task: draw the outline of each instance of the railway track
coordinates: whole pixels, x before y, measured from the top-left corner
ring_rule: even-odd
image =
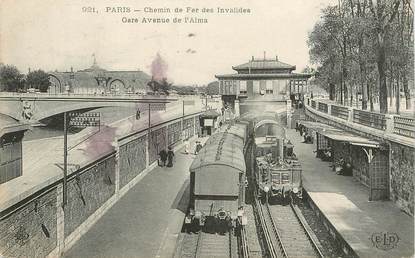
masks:
[[[224,235],[206,233],[201,231],[196,234],[184,234],[183,239],[182,245],[180,249],[180,254],[174,257],[191,258],[208,258],[213,257],[222,258],[234,258],[238,257],[238,252],[237,241],[236,237],[231,233],[227,233]]]
[[[257,208],[268,249],[269,256],[273,258],[278,257],[325,257],[321,251],[321,246],[309,227],[297,206],[292,204],[286,206],[280,205],[274,205],[262,204],[258,199],[256,202]]]

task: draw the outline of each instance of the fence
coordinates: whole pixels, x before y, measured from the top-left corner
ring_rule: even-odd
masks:
[[[359,110],[354,110],[353,115],[353,122],[381,130],[386,130],[386,119],[384,114],[381,114],[375,113]]]
[[[399,115],[387,115],[378,113],[355,109],[351,110],[350,108],[343,106],[327,103],[317,100],[307,98],[306,101],[307,105],[318,111],[351,122],[359,124],[380,130],[385,131],[385,130],[394,134],[414,138],[415,136],[415,118],[398,116]],[[349,113],[352,112],[353,116],[349,118]],[[390,123],[386,121],[390,118],[391,119]]]

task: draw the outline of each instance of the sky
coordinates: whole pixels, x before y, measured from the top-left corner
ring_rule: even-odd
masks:
[[[151,74],[151,64],[159,54],[166,64],[166,72],[168,79],[176,84],[195,84],[202,85],[215,80],[215,74],[233,73],[232,67],[249,61],[252,56],[260,58],[273,58],[277,55],[280,61],[297,66],[297,73],[310,64],[307,43],[308,34],[320,17],[320,10],[330,4],[335,4],[336,0],[226,0],[194,1],[174,0],[165,1],[157,0],[39,0],[0,0],[0,63],[16,65],[22,73],[27,73],[29,68],[50,71],[68,71],[72,67],[76,70],[84,69],[91,66],[95,54],[98,65],[106,70],[140,70]],[[209,23],[195,24],[184,23],[172,24],[173,17],[183,18],[187,17],[206,18]],[[216,12],[218,8],[250,8],[250,14],[220,14]],[[141,24],[142,18],[170,18],[170,24]],[[130,7],[130,13],[116,13],[106,12],[106,7]],[[173,13],[152,13],[144,12],[144,7],[157,8],[169,8]],[[139,19],[140,23],[122,23],[122,17]],[[99,13],[87,13],[82,11],[83,7],[94,7]],[[215,13],[211,14],[201,13],[202,7],[215,9]],[[186,13],[186,7],[199,8],[199,13]],[[173,12],[176,7],[185,9],[184,13],[177,14]]]

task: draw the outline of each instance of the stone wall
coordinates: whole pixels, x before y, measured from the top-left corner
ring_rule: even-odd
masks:
[[[367,186],[369,186],[370,182],[369,181],[369,166],[367,156],[366,154],[360,146],[352,146],[352,150],[351,152],[353,163],[352,162],[353,170],[353,176],[357,179],[363,184]]]
[[[409,147],[394,143],[391,143],[391,186],[391,191],[390,195],[392,200],[394,201],[400,206],[402,210],[414,216],[414,149]]]
[[[100,162],[84,171],[78,172],[78,174],[68,182],[68,202],[65,211],[64,219],[65,223],[65,238],[71,233],[84,221],[92,214],[115,193],[115,155],[113,155]]]
[[[133,140],[119,147],[119,162],[120,184],[120,189],[124,186],[144,170],[146,166],[146,141],[147,137],[145,135]]]
[[[166,140],[167,135],[167,131],[166,127],[162,127],[164,128],[161,128],[151,132],[151,138],[149,152],[149,160],[150,164],[154,162],[158,159],[158,153],[163,149],[167,150],[167,138]]]
[[[43,257],[47,255],[56,247],[57,241],[57,225],[56,221],[57,217],[56,210],[56,187],[54,189],[44,194],[32,197],[27,203],[23,204],[14,211],[6,210],[0,214],[0,254],[6,257]]]

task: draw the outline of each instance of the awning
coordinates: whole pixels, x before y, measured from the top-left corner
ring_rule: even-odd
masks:
[[[215,118],[221,115],[218,112],[214,110],[209,110],[205,112],[200,115],[200,117],[205,118]]]
[[[299,124],[304,126],[309,129],[320,132],[321,131],[342,131],[342,130],[331,126],[323,123],[309,121],[299,120],[298,123]]]
[[[360,136],[352,134],[348,132],[342,131],[320,131],[319,133],[324,136],[332,140],[344,142],[346,142],[352,145],[369,147],[374,148],[379,148],[380,143],[376,141]]]

